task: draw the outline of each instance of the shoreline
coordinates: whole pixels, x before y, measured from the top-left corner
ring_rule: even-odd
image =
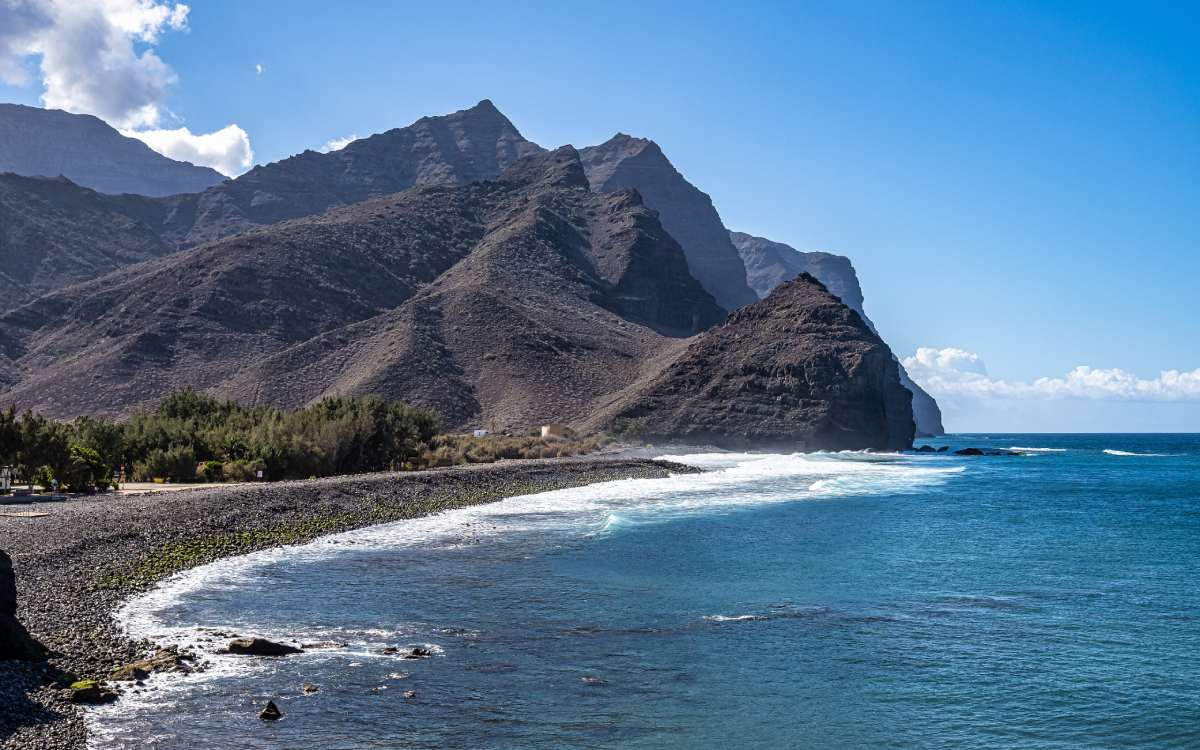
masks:
[[[22,510],[45,512],[44,516],[0,518],[0,547],[12,555],[18,592],[18,615],[29,631],[53,653],[48,664],[0,661],[0,748],[86,748],[87,732],[80,709],[69,701],[69,676],[103,680],[119,667],[145,657],[155,644],[128,639],[113,618],[123,602],[179,572],[222,559],[265,549],[307,542],[325,535],[523,495],[628,478],[656,478],[699,471],[686,465],[657,460],[587,456],[574,458],[508,461],[414,472],[391,472],[261,484],[221,486],[161,493],[23,504]]]

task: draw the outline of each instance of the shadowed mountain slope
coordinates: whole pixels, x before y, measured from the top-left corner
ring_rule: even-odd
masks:
[[[149,196],[163,196],[201,191],[226,179],[213,169],[173,160],[154,151],[141,141],[124,135],[94,116],[13,104],[0,104],[0,172],[11,172],[25,176],[66,177],[77,184],[104,193],[132,193]]]
[[[726,324],[697,336],[669,366],[610,410],[612,427],[655,440],[674,439],[734,448],[773,446],[787,450],[893,449],[910,448],[914,430],[909,393],[899,382],[898,365],[887,346],[862,319],[809,274],[779,285],[763,300],[733,313]]]
[[[746,270],[709,196],[688,182],[674,167],[654,141],[618,134],[604,144],[582,149],[580,154],[592,188],[603,192],[636,188],[649,207],[658,211],[661,224],[683,247],[691,273],[716,299],[727,310],[735,310],[758,299],[746,281]]]
[[[163,240],[151,227],[162,216],[153,202],[138,196],[108,195],[77,186],[65,178],[35,178],[0,173],[0,312],[15,308],[51,290],[105,274],[119,268],[173,252],[174,248]]]
[[[860,314],[873,331],[876,327],[864,311],[864,297],[853,265],[847,257],[823,252],[801,252],[785,244],[739,232],[730,232],[731,239],[744,261],[750,283],[760,297],[766,297],[776,286],[803,273],[808,273],[820,280],[835,295]],[[917,435],[922,436],[944,435],[940,409],[933,397],[912,381],[902,364],[899,368],[901,383],[913,393],[913,409]]]

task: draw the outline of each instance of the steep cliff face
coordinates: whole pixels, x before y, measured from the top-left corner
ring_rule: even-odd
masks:
[[[45,650],[29,634],[16,616],[17,609],[15,580],[11,560],[5,552],[0,549],[0,660],[40,660],[45,658]]]
[[[722,307],[731,312],[758,299],[746,283],[746,270],[709,196],[688,182],[675,168],[653,141],[619,134],[603,144],[582,149],[580,155],[592,189],[603,192],[636,189],[649,207],[657,211],[662,225],[683,248],[691,273]]]
[[[328,393],[372,393],[437,407],[450,427],[485,418],[507,426],[580,419],[596,399],[629,385],[671,342],[721,322],[725,313],[688,273],[683,252],[633,192],[598,194],[590,191],[575,149],[567,147],[520,161],[499,179],[461,186],[416,189],[249,232],[130,268],[120,275],[51,294],[0,319],[0,354],[8,354],[15,380],[1,399],[61,416],[100,412],[120,414],[187,384],[250,402],[298,405]]]
[[[137,139],[126,137],[96,117],[14,104],[0,104],[0,172],[10,172],[25,176],[66,177],[77,184],[104,193],[132,193],[148,196],[163,196],[201,191],[226,179],[223,175],[212,169],[174,160],[159,154]]]
[[[760,297],[765,297],[778,285],[803,273],[809,273],[825,284],[830,291],[862,316],[874,332],[875,326],[864,310],[864,297],[853,265],[847,257],[821,252],[800,252],[785,244],[739,232],[731,232],[730,236],[745,264],[750,285]],[[934,436],[944,434],[940,409],[934,399],[912,380],[901,364],[899,371],[902,384],[913,393],[913,412],[918,436]]]
[[[678,440],[733,448],[768,447],[800,451],[858,449],[894,450],[910,447],[914,434],[910,393],[900,384],[897,364],[889,349],[859,316],[810,275],[804,274],[777,287],[763,300],[732,314],[726,324],[697,336],[680,356],[641,388],[626,395],[609,422],[613,428],[657,440]]]

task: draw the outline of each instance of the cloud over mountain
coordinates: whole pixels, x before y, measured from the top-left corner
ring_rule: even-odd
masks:
[[[903,364],[915,381],[939,398],[1016,399],[1084,399],[1110,401],[1200,401],[1200,368],[1191,371],[1165,370],[1154,378],[1142,378],[1120,368],[1095,368],[1085,365],[1077,366],[1061,377],[1041,377],[1029,382],[998,379],[989,376],[983,361],[977,354],[953,347],[940,349],[920,347],[914,355],[904,359]]]
[[[124,135],[141,140],[156,151],[170,158],[212,167],[226,176],[235,176],[249,169],[253,162],[253,152],[248,134],[239,125],[232,124],[209,134],[193,134],[188,128],[136,131],[123,131]]]
[[[190,8],[187,4],[156,0],[0,0],[0,80],[13,85],[30,85],[30,66],[36,62],[40,69],[43,92],[41,98],[47,108],[96,115],[113,126],[132,133],[166,155],[213,167],[227,174],[240,173],[250,166],[248,136],[234,124],[210,134],[194,135],[184,128],[158,130],[165,124],[178,124],[166,106],[167,90],[179,80],[175,72],[153,49],[164,33],[186,30]],[[231,127],[242,135],[234,139]],[[178,155],[186,150],[191,156]]]

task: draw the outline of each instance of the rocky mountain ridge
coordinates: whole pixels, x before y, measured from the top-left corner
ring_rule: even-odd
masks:
[[[825,284],[830,291],[862,316],[867,325],[875,332],[876,327],[864,311],[864,296],[853,265],[848,257],[818,251],[801,252],[788,245],[740,232],[731,232],[730,236],[745,264],[749,282],[760,297],[765,297],[780,284],[804,273],[810,274]],[[910,378],[904,367],[899,365],[899,374],[902,384],[913,393],[912,407],[916,424],[916,433],[920,436],[935,436],[944,434],[940,409],[934,399]]]

